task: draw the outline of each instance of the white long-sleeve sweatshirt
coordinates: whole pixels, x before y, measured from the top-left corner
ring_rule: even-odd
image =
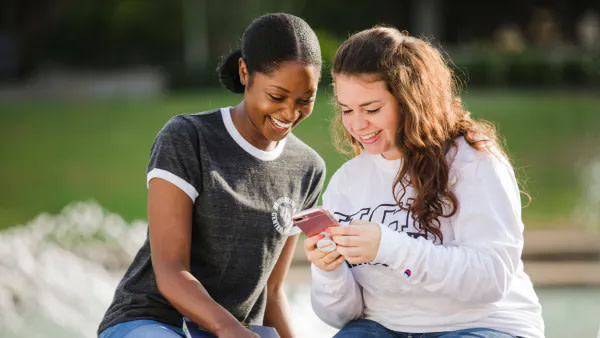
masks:
[[[415,226],[412,213],[399,209],[393,198],[392,185],[401,164],[399,160],[392,161],[364,152],[346,163],[334,174],[323,196],[323,205],[344,225],[359,219],[379,223],[381,230],[381,239],[375,260],[367,264],[352,266],[346,263],[330,273],[313,266],[311,296],[313,309],[322,320],[335,327],[341,327],[351,320],[359,318],[374,320],[394,331],[419,333],[449,331],[479,327],[492,328],[522,337],[544,337],[544,328],[540,305],[530,280],[524,271],[521,255],[523,245],[520,194],[511,165],[500,155],[480,152],[473,148],[461,137],[458,141],[458,147],[448,155],[451,166],[449,181],[459,202],[459,208],[453,217],[440,218],[443,244],[429,236],[422,235]],[[406,206],[413,201],[414,192],[409,188],[402,203]]]

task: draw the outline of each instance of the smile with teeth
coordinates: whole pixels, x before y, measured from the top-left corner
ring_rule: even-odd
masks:
[[[359,137],[363,140],[369,140],[373,138],[378,135],[382,131],[380,130],[378,131],[377,131],[367,135],[361,136]]]
[[[294,122],[290,122],[286,123],[275,118],[271,116],[270,115],[271,120],[274,124],[277,127],[283,129],[287,129],[291,127],[293,123]]]

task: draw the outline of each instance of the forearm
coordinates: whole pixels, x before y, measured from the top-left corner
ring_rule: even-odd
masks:
[[[264,325],[274,327],[282,338],[290,337],[294,337],[291,319],[287,297],[281,288],[278,291],[268,292],[266,308],[264,320]]]
[[[160,292],[180,313],[205,329],[217,335],[222,330],[226,327],[241,325],[235,317],[224,308],[212,299],[207,291],[198,280],[185,269],[173,269],[170,271],[157,274],[157,284]]]
[[[510,286],[519,259],[520,247],[519,243],[504,242],[498,241],[477,247],[469,245],[456,245],[450,246],[434,245],[431,241],[409,238],[405,233],[397,233],[381,225],[383,234],[379,252],[375,260],[379,263],[385,263],[391,268],[401,272],[400,277],[408,283],[416,285],[429,291],[447,296],[466,303],[487,303],[494,302],[502,298]],[[463,292],[466,288],[470,292]]]

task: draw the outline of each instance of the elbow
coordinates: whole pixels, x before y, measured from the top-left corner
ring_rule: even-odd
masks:
[[[162,296],[168,299],[169,299],[169,287],[168,287],[170,283],[166,280],[166,276],[159,274],[155,272],[156,285],[159,292]]]
[[[490,285],[478,293],[472,293],[468,295],[466,300],[465,298],[465,302],[471,305],[486,304],[494,303],[502,300],[505,296],[508,290],[504,288],[500,285],[496,283],[492,283],[492,285]]]
[[[509,270],[502,264],[491,264],[487,266],[496,267],[487,271],[483,271],[481,278],[476,278],[469,284],[473,285],[472,292],[463,292],[465,304],[466,303],[473,305],[494,303],[503,299],[510,290],[512,283],[514,272]]]
[[[154,276],[157,288],[160,294],[168,300],[171,301],[173,292],[176,288],[177,282],[177,272],[169,267],[158,268],[154,267]]]

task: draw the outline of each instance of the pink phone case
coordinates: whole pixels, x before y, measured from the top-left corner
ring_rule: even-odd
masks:
[[[339,224],[331,214],[324,208],[320,206],[310,208],[300,212],[292,216],[293,223],[299,227],[307,236],[311,237],[325,231],[329,227],[338,226]]]

